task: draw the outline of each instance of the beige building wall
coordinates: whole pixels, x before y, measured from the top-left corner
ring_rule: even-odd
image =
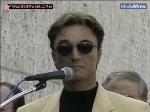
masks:
[[[55,69],[51,55],[51,51],[49,47],[49,41],[47,35],[48,30],[53,22],[63,13],[71,11],[87,13],[93,15],[101,24],[104,28],[105,32],[102,55],[100,63],[98,67],[97,74],[98,81],[102,82],[109,73],[111,72],[123,70],[132,70],[138,72],[143,78],[146,82],[150,92],[150,2],[144,0],[144,3],[147,3],[148,9],[142,9],[144,10],[136,9],[120,9],[120,3],[127,3],[124,1],[51,1],[31,2],[21,1],[23,2],[15,1],[2,1],[1,20],[1,81],[5,81],[16,84],[19,81],[24,77],[28,75],[47,72],[56,70]],[[31,94],[26,95],[26,103],[30,102],[46,95],[53,92],[57,91],[62,85],[61,81],[52,80],[47,82],[47,88]],[[49,3],[53,4],[54,8],[52,9],[11,9],[7,12],[4,8],[7,3]],[[23,82],[21,86],[22,89],[27,89],[38,82]],[[150,99],[150,93],[149,96]]]

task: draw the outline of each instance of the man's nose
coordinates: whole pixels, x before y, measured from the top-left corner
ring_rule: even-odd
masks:
[[[77,48],[78,47],[74,47],[71,54],[71,60],[73,61],[77,61],[81,60],[81,55]]]

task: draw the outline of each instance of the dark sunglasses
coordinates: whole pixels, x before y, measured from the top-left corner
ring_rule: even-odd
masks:
[[[74,46],[70,43],[63,43],[57,46],[57,51],[60,55],[64,56],[68,56],[72,51]],[[76,45],[79,52],[81,52],[83,54],[88,54],[92,51],[93,47],[97,47],[98,46],[94,45],[90,42],[83,42],[79,43],[78,45]]]

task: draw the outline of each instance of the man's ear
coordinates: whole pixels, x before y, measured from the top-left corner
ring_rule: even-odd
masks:
[[[102,49],[100,47],[98,50],[97,62],[97,66],[99,64],[102,52]]]
[[[56,59],[56,56],[55,51],[52,51],[51,53],[54,64],[57,69],[61,69],[59,68],[58,67]]]
[[[55,52],[53,51],[51,52],[54,63],[55,65],[56,63],[56,61]]]

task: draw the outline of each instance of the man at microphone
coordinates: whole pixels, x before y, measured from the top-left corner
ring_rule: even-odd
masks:
[[[96,81],[96,72],[98,64],[100,60],[102,49],[102,44],[104,33],[102,26],[98,22],[93,16],[84,14],[76,13],[66,13],[56,20],[52,25],[48,33],[48,37],[50,41],[50,46],[52,50],[52,57],[54,61],[55,67],[59,70],[65,67],[69,67],[73,69],[73,78],[70,80],[63,80],[64,88],[55,94],[47,96],[31,103],[24,106],[18,109],[18,112],[150,112],[150,108],[147,103],[123,96],[116,93],[113,93],[106,90]]]

